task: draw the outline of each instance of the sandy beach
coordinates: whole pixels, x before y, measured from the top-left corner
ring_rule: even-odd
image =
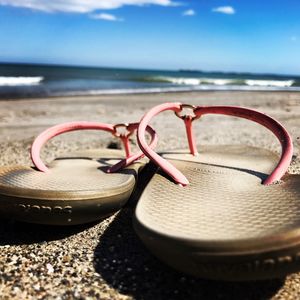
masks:
[[[181,274],[164,265],[150,254],[138,239],[132,228],[131,219],[137,199],[133,196],[127,206],[118,213],[99,223],[70,227],[55,227],[21,223],[2,217],[0,221],[0,299],[7,299],[247,299],[300,299],[300,274],[293,274],[285,278],[268,281],[244,283],[209,281],[195,278]],[[273,116],[285,126],[293,137],[294,147],[294,156],[289,172],[300,174],[300,93],[294,92],[191,92],[187,93],[150,94],[65,97],[0,101],[0,166],[15,164],[23,164],[30,165],[29,150],[30,145],[37,134],[48,127],[63,122],[83,120],[110,123],[138,122],[146,110],[160,103],[167,102],[178,102],[201,105],[236,105],[253,108]],[[280,146],[275,137],[266,129],[249,121],[225,116],[206,116],[195,123],[195,130],[199,147],[203,144],[245,144],[265,148],[280,153]],[[81,149],[89,149],[119,145],[118,141],[108,134],[93,131],[72,133],[52,139],[44,148],[43,153],[44,161],[50,161],[61,154]],[[158,150],[187,148],[183,123],[169,111],[157,117],[152,124],[157,131],[159,138]]]

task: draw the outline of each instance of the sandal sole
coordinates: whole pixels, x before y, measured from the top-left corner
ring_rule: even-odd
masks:
[[[34,223],[57,225],[72,225],[91,222],[105,217],[119,210],[127,201],[135,187],[137,175],[143,164],[139,162],[135,163],[121,171],[115,173],[107,174],[105,171],[107,167],[111,166],[123,157],[123,152],[118,150],[105,149],[101,150],[92,150],[74,153],[66,157],[62,157],[55,160],[49,165],[49,172],[43,173],[29,167],[2,167],[0,170],[0,214],[13,218],[19,221]]]
[[[252,280],[279,277],[300,270],[300,175],[286,175],[280,183],[267,186],[261,184],[278,161],[278,157],[268,150],[246,146],[230,146],[202,146],[199,156],[192,156],[186,151],[164,153],[163,157],[167,159],[188,178],[191,184],[183,188],[177,185],[158,170],[153,176],[138,202],[134,218],[134,227],[138,235],[151,252],[164,262],[178,270],[203,278],[229,280]]]

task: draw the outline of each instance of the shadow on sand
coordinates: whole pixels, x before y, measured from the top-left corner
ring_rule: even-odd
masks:
[[[99,243],[95,250],[94,259],[94,263],[95,269],[110,286],[116,289],[123,294],[130,295],[137,299],[226,299],[234,300],[235,299],[270,299],[284,285],[284,279],[279,279],[266,281],[248,282],[228,282],[204,280],[185,275],[170,268],[151,255],[139,240],[132,227],[132,217],[136,200],[149,180],[151,176],[141,184],[143,185],[132,197],[128,204],[116,217],[100,238]]]
[[[67,237],[81,232],[91,227],[97,223],[91,223],[82,225],[66,226],[60,226],[46,225],[34,224],[19,222],[8,219],[4,219],[0,218],[0,246],[7,245],[13,245],[30,244],[35,243],[52,241],[62,239]]]

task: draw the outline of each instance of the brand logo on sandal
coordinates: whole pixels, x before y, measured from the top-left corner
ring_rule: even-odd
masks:
[[[290,255],[267,258],[260,260],[255,260],[242,263],[234,263],[230,264],[224,263],[219,264],[211,263],[203,263],[199,264],[198,260],[194,259],[195,266],[200,272],[207,273],[216,272],[220,273],[227,272],[228,274],[232,273],[233,274],[237,272],[265,271],[271,271],[281,266],[287,266],[296,262],[300,262],[300,252],[298,252],[294,255]]]
[[[45,213],[64,214],[71,214],[72,212],[72,206],[53,206],[55,207],[47,206],[32,205],[24,204],[17,204],[17,209],[20,211],[28,213],[30,212]]]

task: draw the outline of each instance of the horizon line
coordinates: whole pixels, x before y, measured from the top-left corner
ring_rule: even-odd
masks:
[[[97,65],[98,66],[86,65],[66,64],[54,63],[32,62],[22,62],[8,61],[10,62],[0,60],[0,65],[33,65],[37,66],[58,67],[83,68],[98,69],[102,68],[103,69],[114,69],[129,70],[154,71],[174,72],[209,73],[237,74],[248,75],[270,76],[295,77],[300,77],[300,75],[294,74],[273,73],[267,72],[262,72],[240,71],[232,71],[210,70],[192,69],[188,68],[160,69],[156,69],[137,67],[121,67]]]

